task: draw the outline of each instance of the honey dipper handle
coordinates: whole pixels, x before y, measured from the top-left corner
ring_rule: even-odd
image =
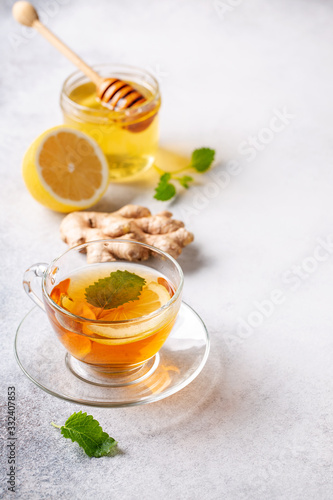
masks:
[[[37,12],[33,6],[33,5],[25,1],[19,1],[14,4],[13,9],[13,17],[21,24],[34,28],[43,36],[58,50],[83,72],[98,88],[100,86],[104,79],[88,65],[75,53],[56,36],[43,24],[39,20]]]
[[[88,65],[75,53],[67,46],[57,37],[44,25],[38,20],[33,22],[33,27],[43,36],[58,50],[66,57],[75,65],[98,87],[102,84],[103,78],[101,77]]]

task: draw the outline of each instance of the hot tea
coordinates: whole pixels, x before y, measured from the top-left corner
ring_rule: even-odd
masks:
[[[74,272],[54,286],[50,294],[51,299],[62,309],[53,309],[46,303],[53,327],[66,349],[76,358],[94,366],[120,368],[139,365],[157,353],[170,333],[176,317],[177,311],[172,308],[164,308],[174,294],[174,286],[165,276],[151,268],[140,264],[110,262],[91,265]]]

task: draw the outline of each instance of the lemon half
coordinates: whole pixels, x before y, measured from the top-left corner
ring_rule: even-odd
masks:
[[[41,134],[30,146],[23,159],[23,178],[27,188],[32,196],[40,203],[50,209],[61,212],[67,212],[87,208],[95,204],[103,195],[107,188],[109,180],[109,172],[107,160],[95,140],[83,133],[73,128],[65,126],[57,126]]]

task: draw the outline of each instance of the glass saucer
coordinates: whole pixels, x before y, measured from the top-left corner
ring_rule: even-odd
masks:
[[[192,308],[183,302],[180,309],[175,325],[169,337],[157,355],[149,361],[145,370],[134,380],[130,384],[116,383],[110,386],[101,383],[97,380],[90,382],[85,381],[80,375],[80,362],[68,354],[62,344],[58,340],[49,323],[46,315],[40,308],[34,307],[22,320],[17,330],[15,340],[15,356],[20,367],[27,377],[43,390],[56,397],[79,404],[100,407],[125,407],[149,403],[163,399],[179,391],[195,379],[205,365],[209,352],[209,338],[207,330],[202,320]]]

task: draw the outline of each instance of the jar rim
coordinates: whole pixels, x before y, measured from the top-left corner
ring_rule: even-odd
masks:
[[[159,85],[157,79],[148,71],[142,68],[128,65],[106,63],[94,65],[91,67],[98,72],[105,70],[113,71],[115,73],[128,73],[128,75],[149,78],[150,80],[150,84],[148,89],[152,93],[152,97],[150,98],[140,106],[119,111],[109,109],[106,107],[98,110],[98,115],[102,118],[111,118],[114,120],[128,119],[137,116],[145,114],[153,110],[156,112],[156,108],[159,108],[160,94]],[[82,105],[73,100],[69,96],[69,86],[82,79],[81,83],[90,82],[89,78],[80,70],[76,70],[67,77],[62,85],[61,94],[61,106],[63,109],[63,101],[77,111],[81,111],[82,113],[93,114],[96,116],[96,109]],[[139,82],[146,88],[145,83],[147,82]]]

